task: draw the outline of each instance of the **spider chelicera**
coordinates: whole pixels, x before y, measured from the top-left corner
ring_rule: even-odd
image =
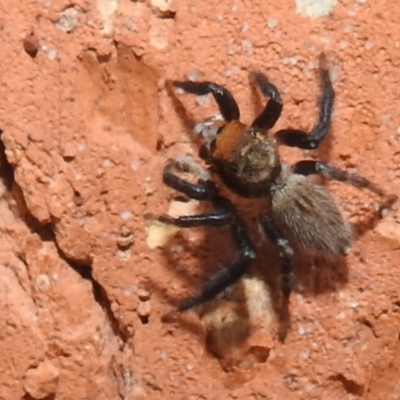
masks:
[[[213,82],[171,81],[172,85],[188,93],[199,95],[212,94],[219,107],[221,116],[212,118],[197,126],[197,133],[204,139],[200,155],[208,163],[211,174],[189,157],[182,156],[169,160],[163,172],[163,181],[168,186],[192,199],[211,202],[214,210],[200,215],[173,217],[164,214],[156,218],[161,222],[183,228],[206,226],[211,227],[229,226],[238,254],[232,262],[208,276],[199,294],[183,299],[177,307],[179,311],[184,311],[213,299],[225,289],[240,279],[248,270],[255,258],[255,250],[243,221],[230,200],[220,195],[217,185],[211,181],[212,173],[217,174],[228,189],[245,198],[267,198],[270,204],[269,213],[261,216],[261,225],[266,235],[278,246],[281,266],[281,277],[282,309],[287,309],[291,290],[292,258],[297,245],[308,252],[331,257],[340,257],[346,255],[352,246],[353,238],[351,227],[344,219],[338,206],[329,192],[322,186],[309,179],[308,175],[315,174],[352,185],[358,188],[366,188],[392,202],[395,198],[389,195],[377,185],[361,176],[347,172],[322,161],[302,160],[290,166],[281,162],[278,152],[278,144],[305,149],[315,149],[327,138],[331,124],[331,117],[335,95],[325,54],[320,54],[319,66],[322,93],[319,103],[319,115],[317,123],[309,133],[296,129],[282,129],[269,137],[268,132],[280,117],[283,105],[281,96],[277,88],[261,72],[251,72],[250,79],[268,99],[266,106],[249,127],[241,122],[239,108],[234,98],[226,88]],[[196,184],[184,179],[182,174],[189,172],[197,176]]]

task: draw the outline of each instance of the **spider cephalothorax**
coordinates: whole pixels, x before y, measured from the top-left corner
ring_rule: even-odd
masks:
[[[326,178],[348,183],[358,188],[366,188],[385,198],[389,204],[396,197],[387,195],[382,189],[365,178],[339,169],[323,161],[303,160],[291,166],[281,163],[278,152],[278,144],[306,149],[316,149],[328,135],[331,123],[331,115],[335,96],[329,74],[326,58],[323,53],[320,57],[320,72],[322,91],[318,121],[310,133],[295,129],[283,129],[269,137],[268,133],[280,116],[282,109],[282,100],[277,88],[261,73],[250,73],[250,80],[258,86],[262,94],[269,99],[264,109],[250,126],[240,122],[239,109],[233,97],[226,88],[211,82],[172,81],[173,85],[188,93],[198,95],[213,94],[222,115],[199,124],[196,129],[204,142],[201,153],[210,165],[212,172],[216,173],[230,190],[245,198],[266,197],[270,203],[270,215],[261,215],[261,224],[268,237],[278,245],[281,262],[281,288],[283,299],[283,308],[287,307],[290,294],[293,248],[300,247],[309,252],[331,257],[338,257],[347,254],[353,242],[352,231],[330,193],[322,186],[307,178],[310,174],[318,174]],[[180,158],[168,160],[163,177],[167,185],[193,199],[210,201],[216,210],[205,214],[173,218],[165,215],[158,217],[159,221],[181,227],[211,226],[216,227],[229,225],[239,254],[233,262],[212,274],[206,281],[202,290],[198,295],[182,300],[177,309],[183,311],[212,299],[240,278],[248,269],[255,257],[254,247],[246,231],[245,226],[232,203],[220,195],[217,187],[207,176],[206,171],[189,159]],[[181,172],[197,170],[198,182],[192,183],[180,177]]]

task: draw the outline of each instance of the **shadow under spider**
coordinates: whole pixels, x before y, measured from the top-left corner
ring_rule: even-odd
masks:
[[[227,228],[196,228],[204,230],[206,236],[193,247],[179,233],[160,251],[166,260],[165,264],[167,269],[180,280],[187,289],[187,293],[179,297],[169,295],[165,288],[157,287],[156,289],[170,306],[174,307],[182,298],[193,294],[200,289],[202,282],[211,273],[231,260],[235,249]],[[292,300],[294,294],[300,292],[306,296],[335,291],[346,283],[348,279],[348,267],[345,259],[331,260],[314,260],[310,257],[300,254],[295,256],[295,261]],[[282,311],[280,288],[280,266],[277,248],[264,237],[262,243],[257,249],[257,257],[248,274],[256,277],[267,283],[271,296],[271,305],[274,311],[273,319],[277,320]],[[172,308],[168,310],[167,317],[164,322],[178,324],[185,329],[203,339],[202,332],[199,332],[199,325],[183,317]],[[278,321],[277,331],[283,332],[283,336],[290,332],[290,308],[288,309],[288,321]],[[205,310],[209,311],[218,305],[214,300],[197,308],[196,313],[201,319]],[[188,270],[186,269],[181,257],[181,253],[188,254],[187,258],[198,261]],[[246,219],[246,223],[253,238],[260,237],[255,228],[256,220],[249,224]],[[246,321],[234,324],[230,328],[243,331]],[[179,253],[171,250],[171,247],[181,246]],[[239,279],[238,288],[234,291],[240,290],[241,281]],[[243,334],[240,339],[244,340],[248,337]],[[235,309],[235,301],[231,301]],[[220,296],[225,297],[225,292]],[[240,215],[246,215],[245,211]],[[228,329],[224,325],[223,330]],[[208,349],[214,353],[213,349]]]

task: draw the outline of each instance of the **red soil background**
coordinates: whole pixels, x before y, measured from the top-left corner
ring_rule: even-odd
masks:
[[[161,248],[149,248],[146,214],[166,212],[175,194],[161,183],[162,168],[168,156],[196,152],[178,106],[180,101],[194,122],[216,113],[213,99],[167,93],[165,79],[207,79],[226,85],[236,96],[245,121],[250,121],[260,106],[249,88],[248,71],[261,68],[280,89],[286,106],[276,129],[289,126],[310,129],[317,115],[316,100],[319,92],[316,71],[318,53],[327,51],[337,97],[331,138],[316,152],[281,148],[282,157],[289,161],[306,157],[317,157],[363,175],[394,193],[400,193],[400,37],[398,27],[400,12],[397,1],[333,1],[328,15],[310,15],[292,1],[281,2],[225,0],[202,1],[188,0],[138,2],[125,0],[25,1],[3,0],[0,5],[1,60],[0,65],[1,192],[0,214],[0,399],[180,399],[184,400],[217,399],[387,399],[400,399],[400,217],[398,205],[379,211],[382,200],[370,193],[335,183],[327,184],[361,234],[342,266],[300,267],[291,301],[292,324],[285,343],[280,343],[276,335],[276,316],[268,301],[274,302],[279,273],[275,247],[260,241],[256,228],[252,230],[260,256],[252,273],[266,283],[259,294],[251,284],[249,297],[258,309],[249,334],[240,337],[240,323],[206,337],[213,322],[192,312],[170,323],[161,323],[161,315],[171,310],[177,300],[197,290],[205,276],[235,256],[226,231],[182,230]],[[232,302],[226,301],[218,312],[230,316]],[[225,346],[232,339],[234,347]]]

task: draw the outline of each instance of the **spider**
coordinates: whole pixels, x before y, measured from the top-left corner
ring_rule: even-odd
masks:
[[[352,185],[358,188],[366,188],[381,196],[387,196],[386,192],[364,177],[349,173],[323,161],[303,160],[291,165],[281,162],[278,151],[279,144],[306,149],[315,149],[328,137],[335,94],[330,77],[326,56],[322,53],[319,58],[319,71],[322,93],[319,102],[319,118],[310,133],[296,129],[282,129],[269,137],[268,132],[275,124],[281,114],[283,103],[278,89],[260,72],[250,72],[250,80],[268,100],[264,109],[249,126],[241,122],[239,108],[232,94],[224,87],[213,82],[171,81],[172,85],[190,94],[201,95],[211,94],[218,105],[221,115],[210,119],[196,127],[203,140],[200,155],[209,165],[210,172],[217,174],[225,186],[231,191],[245,198],[265,198],[269,200],[270,212],[260,216],[262,228],[268,238],[278,246],[281,272],[280,285],[283,308],[288,307],[291,290],[292,260],[295,248],[300,247],[308,252],[330,257],[341,257],[347,255],[353,243],[352,230],[341,214],[340,209],[327,189],[307,178],[311,173]],[[199,293],[180,301],[176,310],[184,311],[213,299],[228,287],[240,279],[248,270],[256,256],[253,243],[246,231],[246,226],[229,199],[222,196],[208,171],[188,157],[169,159],[163,173],[163,180],[166,185],[190,198],[212,203],[213,211],[198,215],[174,217],[162,215],[157,218],[160,222],[183,228],[206,226],[211,227],[229,226],[238,254],[232,262],[213,273],[205,281]],[[189,172],[197,176],[196,183],[183,178],[182,174]]]

